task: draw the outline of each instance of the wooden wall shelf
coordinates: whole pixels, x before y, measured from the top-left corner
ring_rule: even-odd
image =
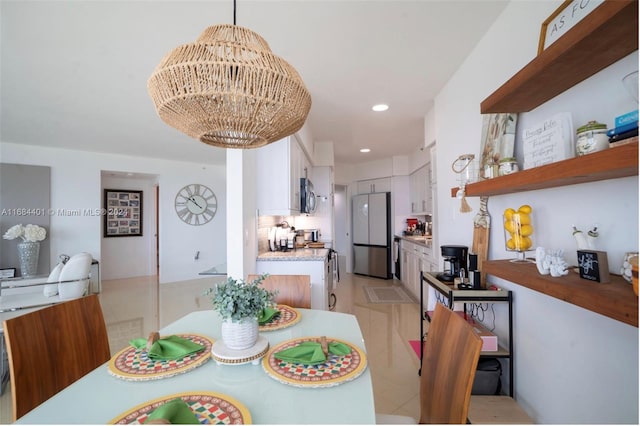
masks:
[[[638,0],[606,0],[540,54],[481,103],[481,113],[513,113],[530,111],[638,49]]]
[[[500,195],[597,181],[633,176],[638,176],[638,141],[632,143],[589,154],[518,172],[509,175],[481,181],[467,185],[465,189],[466,196],[485,196]],[[451,196],[455,198],[458,187],[451,189]]]
[[[481,103],[481,113],[516,113],[530,111],[633,52],[638,50],[638,0],[606,0],[569,30]],[[482,263],[483,272],[531,289],[638,328],[638,298],[633,292],[632,286],[618,276],[612,275],[610,283],[603,284],[581,279],[577,273],[571,272],[567,276],[556,278],[539,274],[535,264],[515,263],[508,260],[487,260]],[[638,140],[603,151],[569,159],[504,176],[469,184],[465,188],[466,196],[488,196],[508,194],[632,176],[638,176]],[[451,196],[455,198],[458,188],[451,188]]]
[[[540,275],[534,263],[515,263],[508,260],[488,260],[483,263],[483,269],[489,274],[575,305],[638,328],[638,297],[634,293],[631,285],[617,275],[611,275],[611,283],[601,283],[593,282],[580,278],[579,274],[571,272],[566,276],[554,278],[549,275]]]

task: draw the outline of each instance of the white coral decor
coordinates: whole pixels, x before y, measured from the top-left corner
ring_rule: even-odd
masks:
[[[19,237],[26,242],[36,242],[43,241],[46,237],[46,231],[44,228],[37,225],[29,224],[25,226],[19,224],[14,226],[7,230],[3,236],[4,239],[11,240],[15,239]]]

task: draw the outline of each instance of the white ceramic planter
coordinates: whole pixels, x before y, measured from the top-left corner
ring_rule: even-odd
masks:
[[[222,339],[228,348],[234,350],[240,350],[247,349],[255,345],[258,338],[259,327],[257,318],[245,318],[238,322],[233,322],[230,320],[225,320],[221,326],[221,331]]]

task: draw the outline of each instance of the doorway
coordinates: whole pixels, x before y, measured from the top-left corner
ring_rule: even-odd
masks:
[[[130,172],[112,171],[101,171],[101,183],[102,191],[109,189],[142,191],[142,197],[140,203],[140,219],[142,227],[142,235],[132,236],[126,236],[122,238],[108,238],[103,235],[101,239],[100,267],[101,273],[101,280],[112,280],[145,276],[157,276],[159,268],[158,231],[158,198],[159,188],[157,175]]]

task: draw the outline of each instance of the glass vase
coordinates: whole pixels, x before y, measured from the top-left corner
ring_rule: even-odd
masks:
[[[507,215],[503,215],[503,225],[505,240],[505,249],[509,252],[515,253],[516,258],[511,260],[513,262],[529,262],[533,261],[526,258],[526,252],[535,249],[533,236],[534,232],[533,217],[531,213],[514,212],[513,214]]]
[[[21,274],[22,277],[32,277],[37,275],[37,271],[40,247],[40,242],[34,242],[24,241],[19,243],[18,244],[18,252]]]

